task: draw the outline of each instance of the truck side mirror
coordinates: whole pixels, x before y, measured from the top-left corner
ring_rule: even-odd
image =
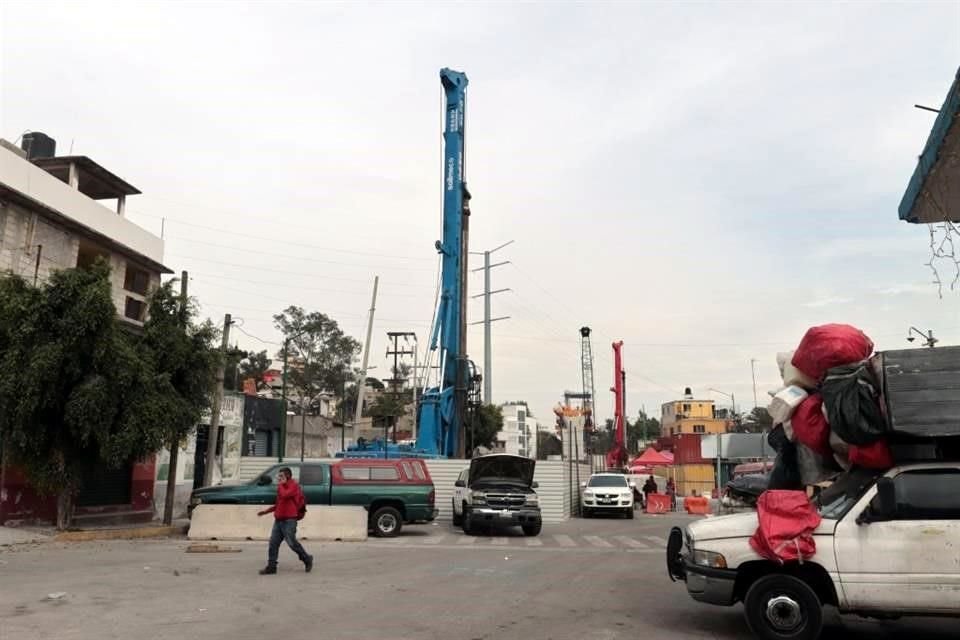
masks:
[[[463,480],[459,480],[459,479],[455,481],[455,487],[459,487],[462,488],[466,486],[465,482]]]
[[[896,513],[896,500],[894,479],[887,477],[880,477],[877,482],[877,493],[870,507],[876,520],[888,520],[893,518]]]

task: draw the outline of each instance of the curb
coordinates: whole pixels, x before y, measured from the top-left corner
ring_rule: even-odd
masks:
[[[108,529],[61,532],[53,537],[54,542],[81,542],[101,540],[124,540],[171,537],[181,535],[185,532],[184,527],[170,526],[157,526],[122,529]]]

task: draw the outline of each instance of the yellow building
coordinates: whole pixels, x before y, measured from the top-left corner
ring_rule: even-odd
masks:
[[[713,400],[698,400],[693,398],[691,391],[688,387],[683,399],[662,404],[661,419],[661,431],[662,435],[691,434],[707,434],[726,433],[730,427],[729,412],[725,409],[718,409],[715,405]]]

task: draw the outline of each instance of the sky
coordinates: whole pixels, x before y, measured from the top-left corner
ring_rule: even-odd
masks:
[[[205,315],[220,323],[225,312],[237,319],[233,336],[242,348],[275,352],[280,338],[271,317],[291,304],[326,313],[362,342],[375,274],[380,276],[369,375],[389,378],[386,331],[415,331],[424,349],[434,307],[442,186],[442,66],[468,73],[466,169],[471,194],[471,251],[515,241],[493,257],[510,263],[492,271],[495,315],[511,317],[492,326],[494,402],[525,400],[543,422],[565,391],[581,389],[579,327],[592,327],[598,417],[612,415],[612,341],[623,340],[629,415],[680,397],[684,388],[727,405],[732,393],[740,410],[754,407],[753,364],[759,403],[780,384],[774,354],[795,348],[807,327],[828,322],[856,324],[882,349],[905,348],[909,326],[932,330],[942,344],[960,344],[960,289],[951,292],[952,265],[942,264],[943,296],[931,281],[929,229],[899,221],[897,207],[936,115],[912,105],[940,106],[960,63],[960,2],[848,3],[270,3],[28,2],[7,0],[0,8],[0,136],[12,141],[29,129],[55,137],[60,154],[88,155],[143,191],[127,201],[128,218],[166,240],[165,265],[190,272],[190,289]],[[483,366],[483,327],[470,326],[469,356]],[[483,319],[482,299],[470,301],[470,323]],[[470,296],[482,291],[482,274],[470,275]]]

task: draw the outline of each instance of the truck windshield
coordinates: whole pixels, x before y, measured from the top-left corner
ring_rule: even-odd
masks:
[[[588,487],[627,487],[627,482],[625,477],[619,476],[595,476],[590,479]]]
[[[868,469],[856,469],[839,476],[835,482],[821,493],[817,500],[821,516],[826,519],[839,520],[848,512],[882,472]]]

